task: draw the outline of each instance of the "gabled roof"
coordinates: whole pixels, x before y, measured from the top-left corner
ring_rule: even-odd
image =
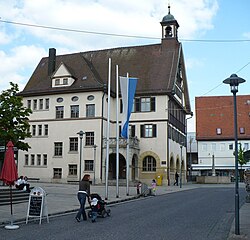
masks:
[[[104,86],[108,80],[108,59],[111,58],[112,64],[111,92],[115,93],[115,65],[119,65],[119,76],[126,76],[129,72],[129,76],[139,78],[136,91],[136,96],[145,95],[149,95],[170,94],[174,88],[174,84],[176,79],[178,66],[180,61],[183,63],[181,65],[185,74],[185,67],[183,55],[180,42],[173,40],[169,40],[163,39],[161,44],[157,44],[131,47],[125,47],[101,50],[92,51],[56,56],[56,63],[55,70],[62,63],[66,66],[72,75],[76,80],[70,87],[58,88],[52,88],[51,78],[48,74],[48,57],[42,58],[24,89],[20,94],[23,96],[51,94],[66,92],[88,91],[103,90]],[[186,75],[184,74],[184,81],[186,101],[186,106],[190,111],[190,106],[187,87]]]
[[[234,140],[234,109],[233,96],[209,96],[207,97],[195,97],[196,123],[196,139],[199,141],[205,141]],[[250,118],[250,95],[237,95],[237,110],[238,132],[238,139],[250,139],[250,123],[249,125]],[[221,130],[218,134],[217,129]],[[239,132],[241,128],[242,132]]]

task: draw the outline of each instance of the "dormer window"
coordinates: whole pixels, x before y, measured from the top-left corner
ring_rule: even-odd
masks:
[[[66,65],[63,63],[61,63],[57,69],[56,69],[54,73],[51,77],[52,81],[52,87],[68,87],[72,85],[74,83],[75,79],[74,77],[68,69]]]

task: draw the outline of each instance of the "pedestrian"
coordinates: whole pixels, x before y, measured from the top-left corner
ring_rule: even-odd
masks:
[[[29,192],[30,192],[30,185],[27,181],[27,177],[20,176],[16,182],[15,185],[17,189],[22,190]]]
[[[179,175],[176,171],[175,176],[175,181],[174,185],[177,185],[178,187],[178,181]]]
[[[139,181],[136,187],[137,187],[137,195],[140,195],[141,193],[141,187],[142,185],[140,181]]]
[[[156,193],[156,183],[155,179],[153,179],[151,185],[151,187],[152,195],[154,195],[155,197]]]
[[[91,203],[90,203],[92,211],[92,215],[91,219],[92,223],[96,222],[97,215],[100,208],[100,205],[97,198],[93,198],[91,201]]]
[[[79,223],[82,215],[84,221],[88,220],[87,219],[87,216],[85,211],[85,207],[86,199],[88,199],[89,204],[90,202],[90,184],[89,179],[90,181],[90,176],[89,174],[85,174],[81,181],[79,183],[79,190],[77,194],[77,198],[78,198],[80,204],[80,208],[75,218]]]

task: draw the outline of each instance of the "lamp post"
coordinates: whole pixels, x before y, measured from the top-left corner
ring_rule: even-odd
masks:
[[[97,144],[93,145],[94,151],[94,158],[93,167],[94,177],[93,181],[94,179],[93,183],[95,186],[95,177],[96,179],[95,175],[95,171],[96,157],[96,151],[97,145],[95,145]]]
[[[230,86],[232,94],[233,92],[234,108],[234,128],[235,148],[235,234],[238,235],[240,234],[239,223],[239,192],[238,173],[238,143],[237,116],[237,109],[236,94],[238,91],[238,86],[240,83],[244,83],[246,80],[237,76],[236,74],[232,74],[231,76],[223,81],[223,83],[231,85]]]
[[[189,165],[189,180],[191,183],[192,179],[192,175],[191,177],[192,173],[192,143],[193,139],[190,135],[190,142],[189,140],[190,146],[190,150]]]
[[[83,135],[85,134],[82,130],[77,133],[79,135],[80,139],[80,157],[79,172],[79,182],[80,182],[82,178],[81,179],[82,167],[82,147]]]
[[[181,152],[181,158],[180,165],[181,163],[180,170],[180,188],[182,188],[182,152],[183,144],[182,142],[180,146]]]

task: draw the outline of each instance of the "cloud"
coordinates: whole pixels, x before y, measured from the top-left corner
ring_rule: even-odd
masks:
[[[244,34],[243,32],[243,37],[246,37],[244,38],[250,39],[250,32],[245,32]]]
[[[161,38],[161,27],[160,23],[162,19],[168,12],[167,1],[145,0],[130,1],[124,0],[97,0],[93,1],[85,0],[45,0],[41,1],[27,0],[20,1],[14,0],[8,1],[0,1],[0,8],[1,20],[38,25],[89,31],[141,36],[154,37],[159,39],[148,39],[115,37],[111,36],[82,33],[76,33],[72,31],[62,31],[31,27],[5,23],[1,23],[4,27],[0,27],[0,43],[1,49],[0,56],[0,60],[4,62],[5,66],[0,66],[0,90],[6,87],[8,82],[14,80],[23,85],[27,82],[42,56],[47,56],[48,48],[55,47],[58,54],[126,46],[141,45],[155,43],[159,43]],[[198,0],[190,2],[190,0],[171,1],[171,14],[173,14],[180,24],[179,33],[179,38],[194,38],[213,28],[212,20],[218,9],[218,4],[216,0]],[[196,63],[190,62],[190,67]]]
[[[2,63],[0,66],[0,76],[2,76],[0,82],[0,90],[4,90],[9,86],[9,82],[13,82],[19,85],[21,91],[28,80],[26,76],[30,77],[36,66],[42,57],[47,55],[43,48],[40,48],[32,45],[30,46],[20,46],[13,48],[9,54],[7,54],[3,51],[0,51],[0,62]]]

